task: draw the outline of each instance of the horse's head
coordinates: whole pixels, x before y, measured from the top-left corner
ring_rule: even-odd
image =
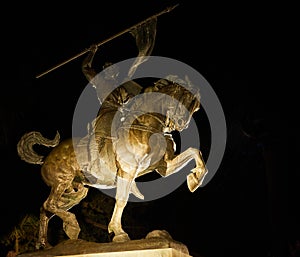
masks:
[[[166,126],[168,131],[175,131],[173,130],[181,131],[187,128],[193,115],[200,107],[200,96],[199,91],[194,88],[190,86],[182,86],[182,83],[178,83],[167,79],[159,79],[153,87],[147,89],[146,92],[156,92],[166,96],[161,99],[163,99],[162,103],[164,107],[163,107],[166,118]]]
[[[165,104],[166,110],[166,124],[170,132],[175,130],[180,131],[187,128],[194,113],[199,110],[200,106],[200,96],[199,91],[192,87],[188,85],[182,86],[182,83],[173,82],[167,79],[161,79],[155,83],[155,91],[168,95],[168,100]]]

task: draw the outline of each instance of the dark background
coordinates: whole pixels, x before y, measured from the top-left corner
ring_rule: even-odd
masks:
[[[299,171],[294,165],[299,138],[295,126],[296,106],[294,88],[288,77],[292,75],[292,69],[284,73],[289,64],[292,42],[290,28],[293,24],[292,7],[272,4],[265,6],[253,2],[248,4],[193,3],[186,1],[148,1],[115,3],[111,1],[96,5],[86,2],[77,5],[73,3],[64,8],[60,5],[48,4],[37,6],[33,9],[19,5],[6,7],[7,17],[1,19],[2,28],[0,122],[1,180],[1,205],[0,233],[5,236],[17,223],[25,213],[37,213],[48,192],[39,174],[40,167],[24,163],[17,155],[16,145],[21,136],[28,131],[37,130],[47,137],[53,137],[58,129],[63,139],[71,136],[72,116],[77,101],[87,82],[80,70],[83,56],[38,79],[36,75],[88,48],[91,44],[99,42],[171,5],[180,3],[173,11],[158,18],[156,41],[152,55],[169,57],[188,64],[202,74],[214,89],[222,105],[226,117],[228,138],[224,157],[218,172],[209,183],[192,194],[188,190],[185,183],[171,194],[154,202],[145,219],[152,229],[165,229],[177,240],[187,244],[192,256],[291,256],[291,249],[300,238],[299,213],[296,208],[299,201]],[[100,48],[95,61],[100,70],[105,61],[117,62],[137,55],[134,40],[127,33]],[[197,116],[204,157],[209,153],[209,128],[202,109]]]

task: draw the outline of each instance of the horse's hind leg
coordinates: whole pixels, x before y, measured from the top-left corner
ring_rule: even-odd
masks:
[[[131,186],[132,180],[128,180],[118,176],[117,181],[116,198],[115,196],[116,201],[114,209],[113,214],[109,223],[108,228],[108,232],[110,233],[114,233],[113,241],[116,242],[122,242],[130,240],[129,236],[128,235],[122,228],[121,222],[122,216],[123,211],[127,203]]]
[[[68,209],[72,207],[72,204],[69,204],[65,203],[65,199],[63,197],[65,191],[71,187],[70,183],[61,183],[57,185],[56,185],[51,188],[51,190],[50,194],[48,198],[45,202],[43,206],[45,210],[59,217],[63,220],[63,228],[65,232],[70,239],[77,239],[80,231],[80,228],[75,216],[73,213],[69,212],[64,208],[60,206],[63,199],[64,204],[66,204],[70,207]],[[42,227],[41,230],[43,229]]]
[[[54,214],[52,214],[46,211],[43,206],[42,206],[40,210],[40,222],[39,237],[38,241],[36,245],[36,249],[44,248],[50,248],[51,246],[48,242],[47,236],[48,226],[49,221],[52,216],[54,216]]]
[[[66,189],[62,196],[60,198],[57,204],[58,208],[61,210],[66,211],[70,209],[74,206],[78,204],[83,198],[85,198],[88,192],[88,188],[84,187],[81,183],[76,183],[75,190],[73,190],[74,184],[73,182],[73,186]],[[41,208],[40,213],[40,225],[39,238],[38,242],[36,246],[37,249],[41,248],[48,248],[52,246],[48,243],[47,236],[48,224],[50,219],[57,213],[50,213],[48,209],[47,211],[45,208],[48,204],[48,203],[50,196]]]

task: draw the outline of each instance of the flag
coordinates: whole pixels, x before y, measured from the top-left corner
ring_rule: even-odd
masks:
[[[148,21],[142,24],[137,26],[130,31],[130,34],[135,38],[136,44],[138,48],[139,53],[130,69],[128,73],[128,77],[131,78],[134,73],[139,65],[147,60],[151,54],[155,43],[156,33],[157,16]]]

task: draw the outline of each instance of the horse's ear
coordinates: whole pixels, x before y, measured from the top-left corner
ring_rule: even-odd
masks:
[[[200,92],[199,88],[194,85],[188,76],[189,75],[185,75],[185,80],[187,87],[188,85],[189,90],[200,103]]]
[[[200,94],[200,90],[198,89],[196,89],[196,93],[194,94],[196,99],[200,102],[201,95]]]

